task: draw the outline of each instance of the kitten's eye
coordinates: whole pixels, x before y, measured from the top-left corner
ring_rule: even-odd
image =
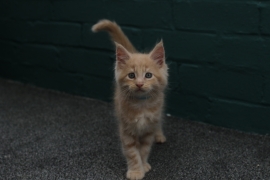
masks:
[[[152,77],[152,73],[149,73],[149,72],[145,74],[145,78],[151,78]]]
[[[129,73],[128,76],[130,79],[134,79],[135,78],[135,74],[133,73]]]

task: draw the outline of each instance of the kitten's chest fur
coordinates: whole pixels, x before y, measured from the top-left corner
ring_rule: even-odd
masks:
[[[124,129],[125,129],[134,135],[141,135],[147,132],[150,132],[155,130],[156,126],[161,118],[162,106],[162,102],[158,101],[159,102],[146,102],[131,103],[133,102],[119,104],[118,111],[118,118]]]
[[[137,130],[142,130],[152,124],[155,123],[155,114],[147,111],[146,109],[145,111],[143,111],[136,116],[135,116],[133,121],[132,117],[131,118],[130,120],[135,122],[131,124],[135,124]]]
[[[143,110],[134,116],[132,116],[128,117],[128,120],[126,124],[126,129],[129,129],[130,132],[135,135],[143,135],[144,133],[154,131],[155,126],[157,123],[158,117],[157,119],[158,114],[157,112],[153,113],[154,112],[148,112],[147,110]]]

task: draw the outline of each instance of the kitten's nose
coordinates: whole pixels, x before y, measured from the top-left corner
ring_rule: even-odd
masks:
[[[145,84],[139,83],[138,83],[135,85],[139,88],[140,88]]]

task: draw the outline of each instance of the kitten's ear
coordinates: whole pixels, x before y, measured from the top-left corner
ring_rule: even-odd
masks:
[[[165,52],[163,44],[163,43],[162,39],[154,48],[150,53],[150,55],[151,59],[152,59],[156,62],[159,67],[162,67],[165,62]]]
[[[126,62],[126,61],[130,59],[130,53],[121,45],[115,42],[116,48],[116,57],[117,63],[122,64],[120,65],[124,65]]]

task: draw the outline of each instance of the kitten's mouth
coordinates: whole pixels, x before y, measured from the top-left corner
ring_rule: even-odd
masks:
[[[140,92],[144,92],[146,91],[140,88],[135,91]]]

